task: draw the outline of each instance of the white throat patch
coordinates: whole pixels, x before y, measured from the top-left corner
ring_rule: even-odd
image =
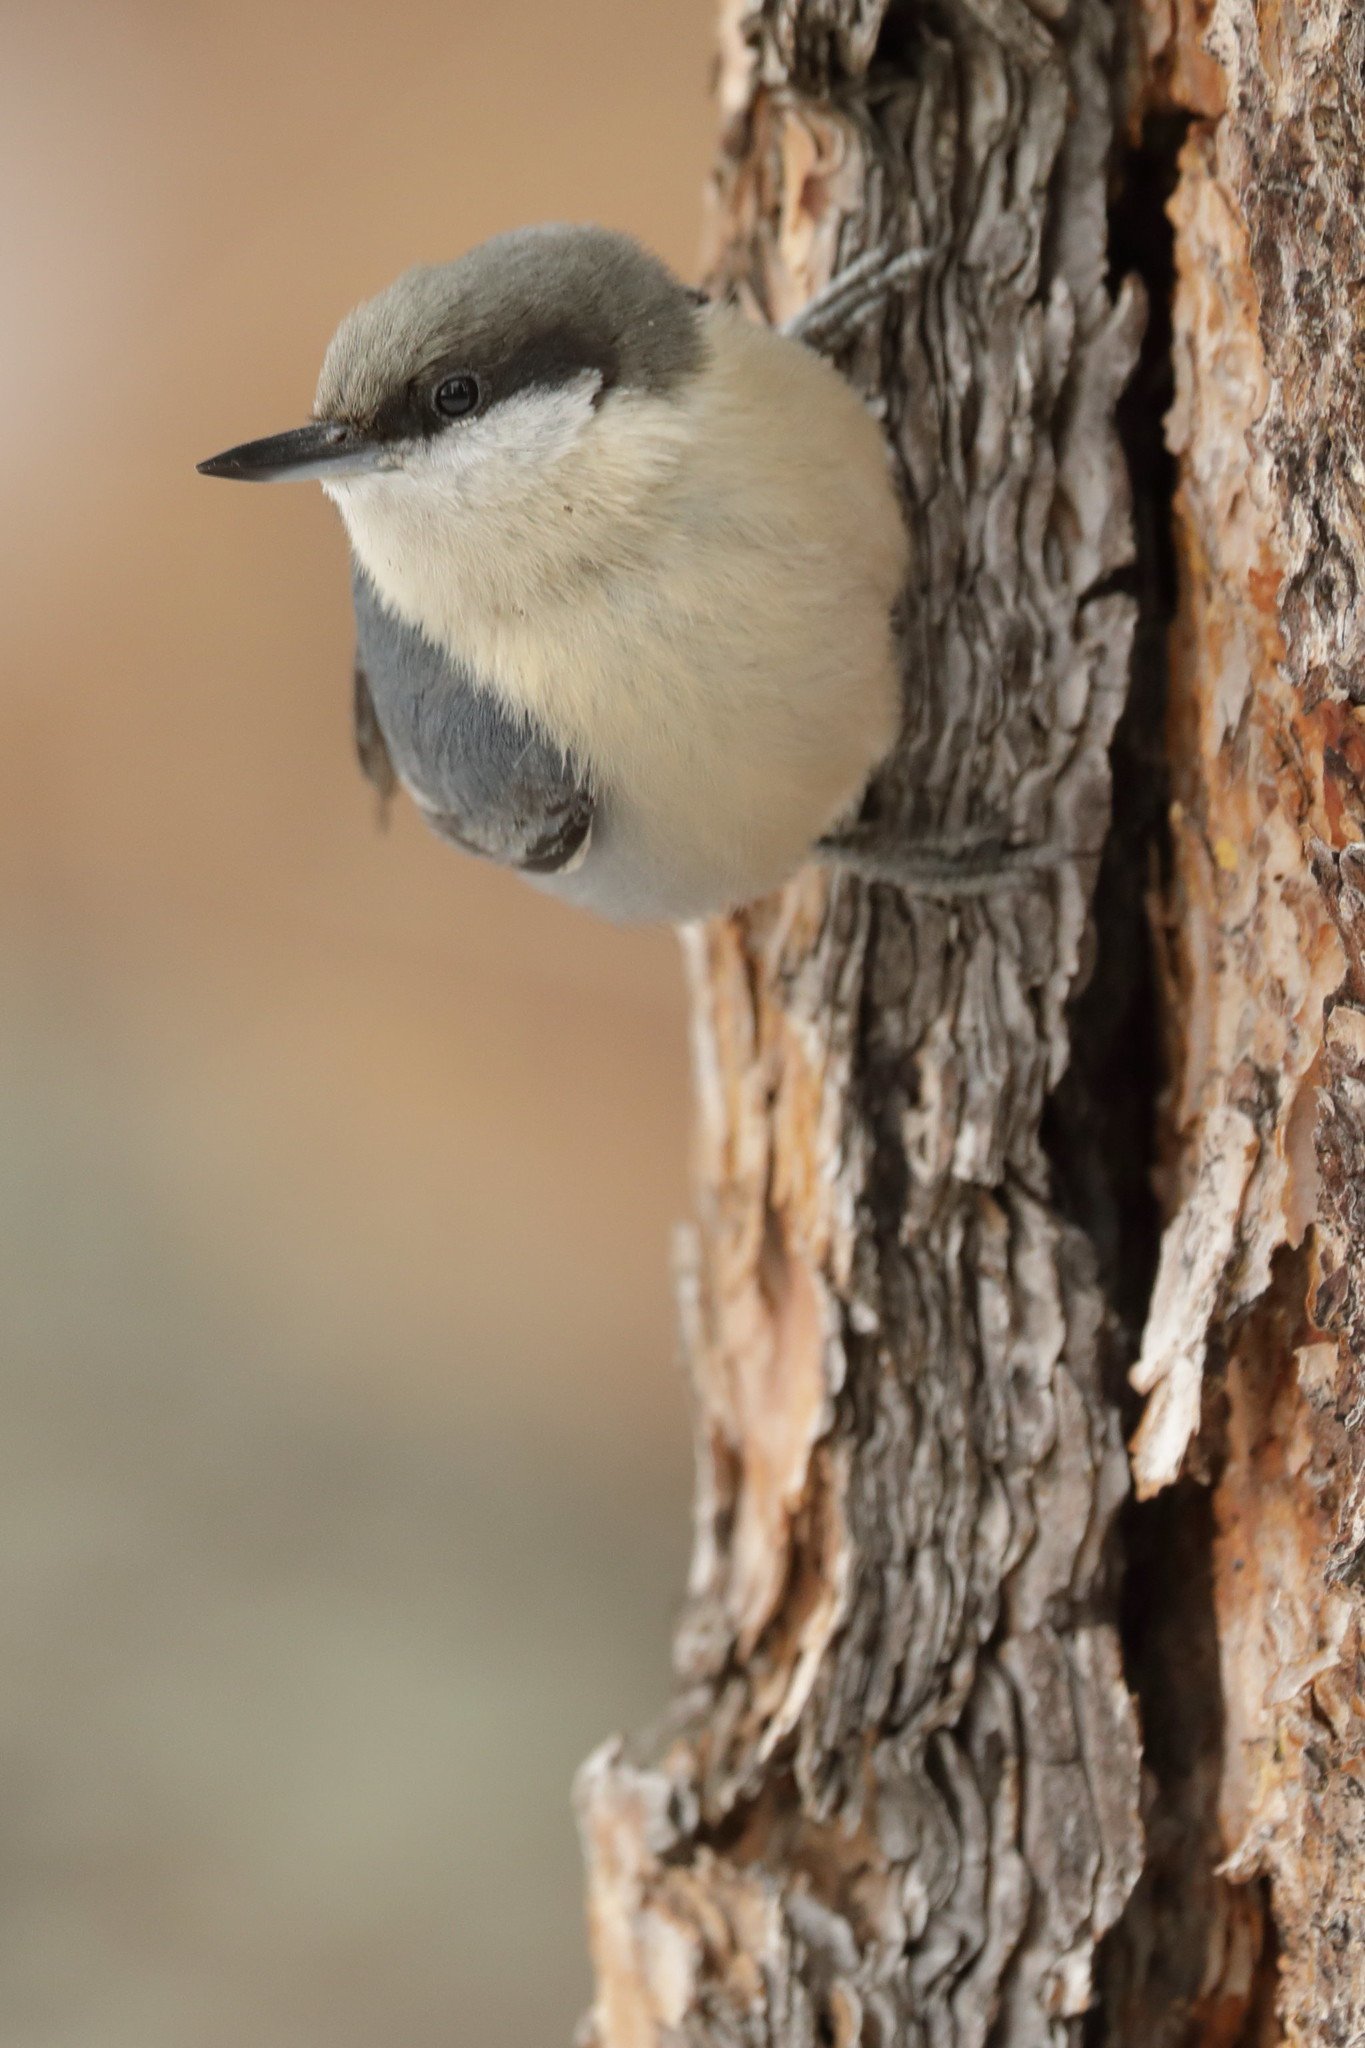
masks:
[[[500,617],[528,610],[579,540],[565,509],[575,496],[573,477],[597,443],[595,402],[603,380],[594,370],[555,388],[527,388],[432,437],[399,449],[394,468],[339,480],[328,489],[342,514],[355,553],[388,603],[432,640],[477,661],[472,631],[487,605]]]

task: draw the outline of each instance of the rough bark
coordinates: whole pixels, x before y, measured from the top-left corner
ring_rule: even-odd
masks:
[[[1170,1696],[1184,1647],[1205,1633],[1217,1654],[1215,1711],[1173,1744],[1165,1847],[1182,1846],[1135,1908],[1129,1934],[1161,1946],[1193,2040],[1365,2041],[1365,1734],[1358,1585],[1365,1546],[1365,1404],[1365,850],[1362,846],[1365,367],[1359,285],[1365,270],[1365,16],[1349,3],[1146,0],[1139,86],[1148,111],[1189,117],[1170,211],[1175,233],[1173,454],[1180,589],[1171,660],[1171,881],[1161,906],[1170,1079],[1164,1110],[1165,1239],[1136,1381],[1149,1400],[1133,1448],[1138,1490],[1149,1497],[1186,1475],[1164,1562],[1208,1542],[1207,1610],[1176,1625],[1151,1665]],[[1154,2040],[1150,1984],[1131,1962],[1122,2038]],[[1208,1516],[1189,1503],[1194,1486],[1207,1486]]]
[[[1004,897],[944,905],[810,871],[776,900],[690,939],[699,1109],[700,1224],[683,1275],[698,1415],[696,1542],[674,1708],[652,1734],[594,1757],[580,1783],[598,1993],[587,2036],[602,2048],[642,2044],[1073,2043],[1096,1997],[1098,1945],[1124,1911],[1141,1865],[1137,1720],[1120,1664],[1110,1533],[1128,1481],[1114,1392],[1123,1367],[1101,1267],[1124,1250],[1101,1192],[1066,1205],[1041,1135],[1070,1059],[1069,1009],[1092,961],[1094,859],[1061,857],[1052,873]],[[1106,282],[1106,178],[1112,135],[1115,22],[1106,0],[768,1],[725,7],[719,88],[725,126],[715,195],[714,278],[780,320],[861,250],[885,244],[931,250],[925,269],[848,350],[844,366],[881,414],[900,469],[916,551],[906,638],[908,731],[870,809],[888,837],[975,831],[1068,849],[1098,848],[1109,816],[1109,747],[1124,700],[1134,622],[1127,481],[1114,420],[1142,321],[1137,294]]]
[[[849,350],[900,463],[917,566],[907,610],[909,713],[871,814],[887,835],[1008,833],[1093,847],[1109,817],[1111,740],[1124,701],[1134,607],[1123,592],[1132,548],[1117,416],[1138,488],[1135,697],[1116,742],[1117,822],[1092,912],[1093,862],[1062,861],[1049,882],[954,908],[816,875],[691,943],[700,1096],[700,1225],[686,1277],[700,1488],[678,1700],[650,1736],[602,1751],[582,1785],[600,2048],[642,2043],[1365,2043],[1365,16],[1347,0],[727,0],[719,87],[725,122],[714,227],[718,279],[779,319],[862,248],[919,245],[932,253],[899,302]],[[1106,171],[1123,76],[1124,175],[1110,190],[1118,271],[1140,267],[1154,293],[1142,370],[1121,403],[1137,320],[1106,282]],[[1127,1474],[1117,1417],[1126,1325],[1140,1334],[1124,1587],[1115,1599],[1114,1530]],[[1154,931],[1165,1087],[1146,1030],[1135,903],[1145,887]]]

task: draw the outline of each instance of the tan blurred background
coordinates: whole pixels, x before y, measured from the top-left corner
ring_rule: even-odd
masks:
[[[0,2039],[7,2048],[292,2048],[566,2041],[588,1989],[568,1781],[585,1750],[666,1697],[668,1624],[685,1569],[689,1418],[674,1349],[666,1238],[686,1202],[685,1021],[673,940],[601,929],[428,840],[405,814],[381,837],[349,754],[349,614],[342,533],[317,490],[242,491],[195,477],[198,456],[305,417],[322,348],[339,314],[396,272],[526,219],[592,218],[633,229],[691,274],[709,139],[710,0],[400,0],[187,5],[184,0],[15,0],[0,9],[0,599]]]

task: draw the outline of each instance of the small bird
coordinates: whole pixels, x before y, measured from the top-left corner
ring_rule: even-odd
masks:
[[[846,380],[807,342],[708,301],[627,236],[588,226],[543,226],[500,235],[447,265],[414,269],[345,318],[326,351],[310,425],[234,448],[198,466],[204,474],[261,481],[316,478],[339,508],[350,540],[356,625],[355,722],[360,762],[385,799],[398,782],[441,835],[611,919],[681,921],[732,909],[772,890],[814,854],[947,893],[989,885],[1000,864],[971,851],[869,858],[849,820],[901,727],[902,699],[894,620],[909,574],[909,543],[881,431]],[[844,329],[911,259],[863,260],[817,303],[804,328],[812,342]]]

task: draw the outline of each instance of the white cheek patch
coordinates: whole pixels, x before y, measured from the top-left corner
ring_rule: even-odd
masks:
[[[528,472],[543,472],[573,452],[592,423],[596,400],[602,388],[602,375],[594,369],[552,388],[529,388],[516,393],[466,422],[456,422],[426,443],[417,444],[404,455],[403,472],[416,484],[483,498],[526,482]]]
[[[593,369],[557,386],[524,389],[465,422],[456,422],[426,442],[410,442],[396,451],[392,467],[355,477],[323,482],[323,490],[343,512],[383,516],[385,506],[398,510],[417,495],[467,507],[507,501],[575,451],[592,423],[604,379]]]

